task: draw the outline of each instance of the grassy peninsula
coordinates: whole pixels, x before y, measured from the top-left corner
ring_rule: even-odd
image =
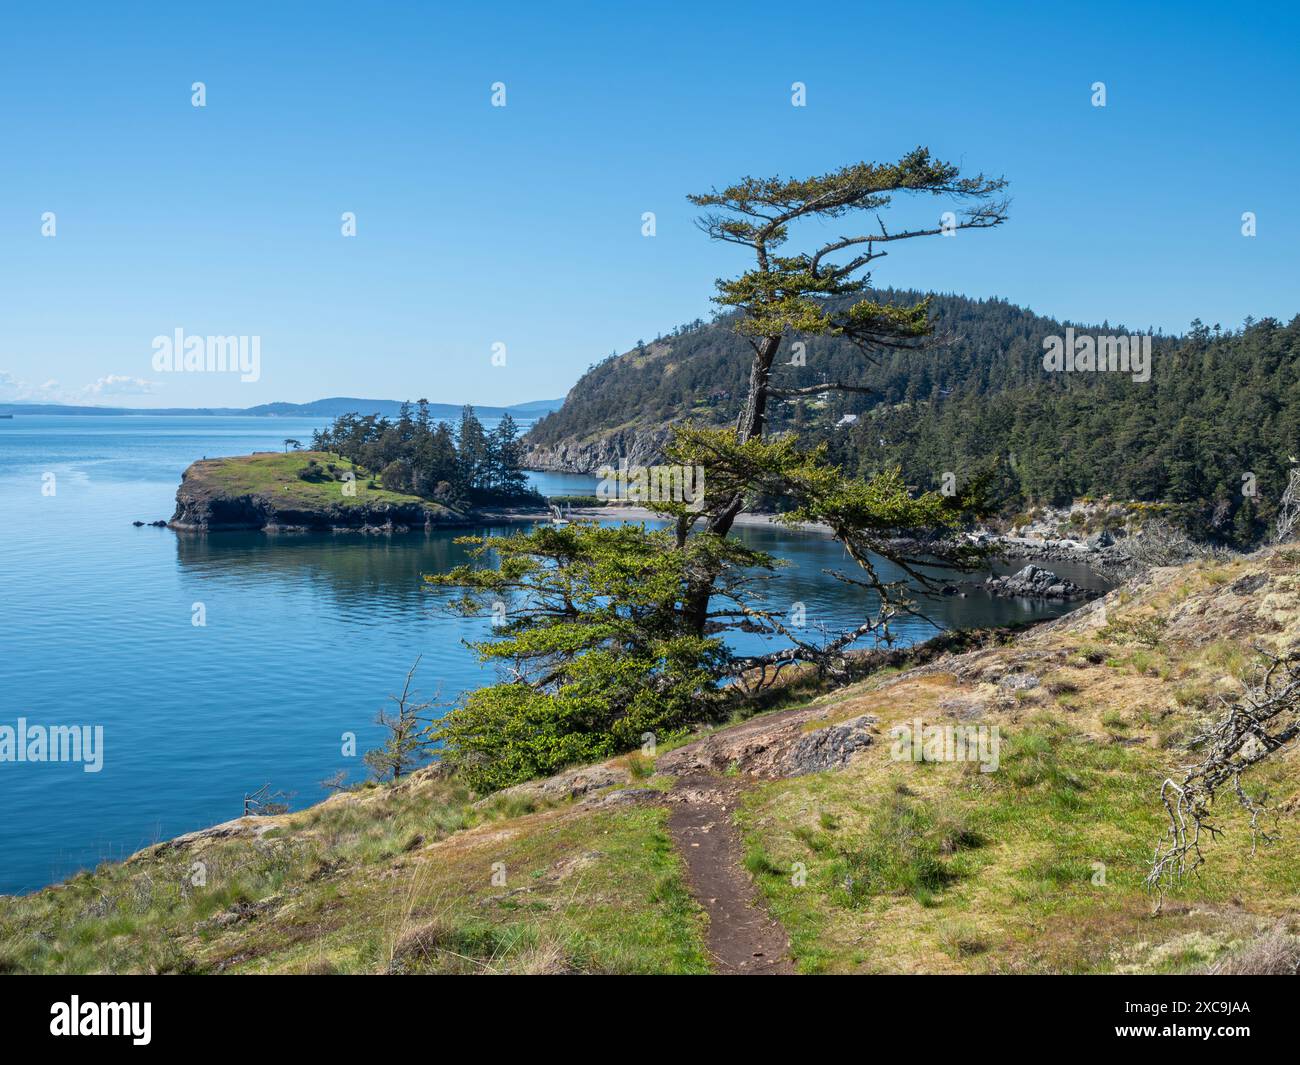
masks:
[[[344,457],[321,451],[294,451],[200,460],[186,469],[177,496],[177,508],[169,524],[178,529],[218,530],[240,528],[327,528],[408,527],[455,519],[461,514],[449,506],[383,487],[382,481]]]

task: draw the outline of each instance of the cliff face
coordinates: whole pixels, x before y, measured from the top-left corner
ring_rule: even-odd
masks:
[[[595,473],[603,466],[617,466],[622,459],[630,465],[655,465],[663,462],[663,449],[669,438],[669,430],[665,428],[652,429],[621,429],[590,440],[579,441],[563,440],[549,444],[531,444],[527,450],[524,465],[530,469],[558,472]]]
[[[422,528],[439,521],[440,515],[424,504],[392,505],[384,502],[359,506],[332,506],[321,509],[306,509],[296,506],[279,506],[275,500],[255,495],[213,496],[200,492],[186,492],[183,485],[177,494],[177,507],[168,525],[177,530],[208,531],[265,529],[390,529],[397,531],[414,527]]]
[[[195,531],[332,529],[401,531],[453,520],[460,516],[442,506],[407,495],[369,487],[368,478],[354,476],[348,463],[332,461],[333,471],[320,463],[329,456],[295,453],[291,455],[268,454],[195,462],[184,473],[176,497],[176,509],[168,524],[174,529]],[[309,464],[321,472],[308,481],[298,476]]]

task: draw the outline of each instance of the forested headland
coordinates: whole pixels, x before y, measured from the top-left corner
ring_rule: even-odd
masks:
[[[1184,336],[1153,334],[1151,378],[1143,383],[1119,373],[1053,373],[1043,370],[1044,340],[1067,329],[1101,335],[1139,331],[1108,323],[1090,325],[1054,320],[1001,300],[935,294],[930,299],[932,342],[916,350],[879,352],[864,372],[859,350],[843,338],[817,337],[798,347],[787,338],[772,370],[780,387],[795,391],[855,376],[870,393],[818,392],[776,401],[769,415],[772,431],[796,430],[807,443],[826,442],[832,458],[843,471],[863,478],[898,465],[910,485],[934,489],[950,471],[960,484],[986,473],[993,504],[1007,516],[1039,504],[1062,504],[1086,496],[1169,504],[1172,518],[1199,539],[1250,547],[1266,533],[1300,447],[1300,318],[1248,320],[1237,330],[1193,322]],[[733,423],[739,412],[752,352],[727,314],[712,322],[695,321],[593,366],[570,392],[563,408],[540,421],[525,439],[542,452],[564,441],[597,442],[616,433],[652,432],[674,422]],[[880,289],[872,297],[881,303],[908,306],[926,297],[920,292]]]

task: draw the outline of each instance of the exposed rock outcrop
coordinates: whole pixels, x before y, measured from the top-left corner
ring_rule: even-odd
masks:
[[[626,784],[631,781],[631,772],[624,766],[613,761],[566,771],[550,777],[527,781],[502,790],[475,804],[481,806],[497,802],[501,797],[538,801],[556,801],[572,798],[580,798],[605,788]]]
[[[986,587],[993,595],[1007,597],[1023,597],[1062,600],[1068,600],[1094,597],[1099,593],[1084,588],[1065,578],[1058,577],[1055,573],[1030,564],[1013,575],[987,578]]]
[[[550,444],[537,444],[527,440],[528,447],[524,461],[525,468],[557,472],[596,473],[602,466],[617,466],[622,459],[631,465],[655,465],[663,462],[663,449],[670,436],[669,428],[660,428],[652,430],[617,430],[593,440],[579,441],[565,440]]]
[[[800,737],[783,757],[782,765],[789,776],[828,770],[848,763],[855,753],[874,743],[870,727],[877,721],[874,716],[864,715],[832,726],[807,733]]]
[[[174,529],[204,531],[265,529],[281,531],[335,529],[396,532],[425,527],[436,522],[440,514],[422,505],[394,505],[385,503],[357,506],[333,506],[316,510],[277,506],[275,500],[259,495],[224,496],[185,492],[183,486],[177,497],[177,508],[168,524]]]
[[[1040,562],[1060,562],[1081,563],[1093,566],[1121,563],[1128,558],[1127,540],[1116,541],[1104,533],[1084,540],[1060,539],[1034,540],[1009,536],[988,536],[984,541],[992,546],[995,557],[1007,559],[1030,559]]]
[[[781,778],[822,771],[845,765],[858,753],[873,743],[874,715],[862,715],[845,721],[818,727],[821,710],[811,709],[801,712],[759,717],[736,727],[719,732],[661,756],[656,763],[659,770],[681,775],[695,772],[718,773],[737,770],[756,777]]]

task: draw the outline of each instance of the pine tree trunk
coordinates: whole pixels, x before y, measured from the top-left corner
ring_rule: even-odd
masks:
[[[773,335],[762,338],[752,362],[747,397],[736,424],[736,442],[744,443],[752,439],[761,439],[765,428],[771,368],[781,341],[781,335]],[[709,522],[708,531],[721,536],[726,536],[744,505],[744,496],[737,496]]]
[[[765,336],[759,345],[752,363],[746,402],[737,421],[736,436],[739,443],[762,436],[765,424],[771,368],[780,344],[781,335]]]
[[[761,438],[765,427],[771,368],[782,338],[779,334],[765,337],[760,341],[752,362],[747,396],[736,425],[736,439],[738,443]],[[713,586],[711,581],[696,581],[688,588],[684,599],[683,610],[689,629],[697,635],[703,635],[707,619],[708,606]],[[739,494],[711,519],[705,531],[720,536],[727,536],[744,504],[744,498]]]

